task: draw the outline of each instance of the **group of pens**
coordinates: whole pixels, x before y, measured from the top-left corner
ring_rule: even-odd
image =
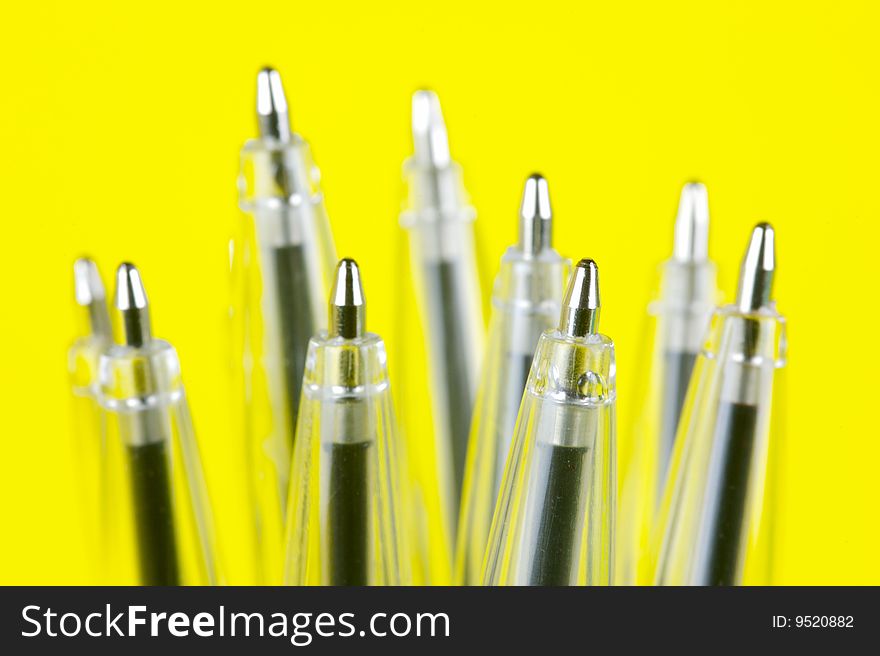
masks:
[[[410,462],[419,434],[402,439],[392,402],[383,340],[366,330],[365,297],[357,263],[337,256],[307,142],[292,131],[279,74],[268,68],[257,74],[258,137],[243,146],[239,195],[244,229],[234,241],[235,353],[229,356],[241,394],[241,437],[258,582],[300,585],[406,585],[414,582],[477,585],[740,585],[748,569],[757,582],[768,567],[774,444],[771,416],[774,376],[784,362],[784,323],[771,296],[775,265],[773,228],[765,222],[754,227],[745,250],[735,303],[720,306],[714,266],[708,255],[708,201],[703,184],[685,185],[674,227],[674,252],[662,266],[658,298],[650,307],[652,353],[639,366],[646,376],[628,459],[617,475],[614,342],[599,332],[600,299],[597,263],[582,258],[574,267],[553,248],[548,182],[537,173],[526,180],[519,219],[519,239],[500,259],[485,354],[473,232],[473,220],[435,93],[419,90],[412,103],[413,155],[404,166],[411,193],[400,223],[408,231],[413,276],[424,334],[434,434],[432,493]],[[118,267],[114,302],[121,339],[115,341],[101,279],[91,259],[75,263],[76,296],[89,327],[72,348],[70,363],[79,419],[78,452],[103,582],[135,581],[149,585],[222,583],[208,495],[175,349],[152,334],[148,300],[138,269],[127,263]],[[432,559],[454,560],[448,581],[432,575]]]

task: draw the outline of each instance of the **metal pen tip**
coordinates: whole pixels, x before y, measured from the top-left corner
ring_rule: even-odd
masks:
[[[565,334],[574,337],[584,337],[597,332],[600,307],[597,264],[591,259],[582,259],[577,264],[570,277],[564,299],[559,326],[559,330]]]
[[[74,265],[75,295],[77,304],[81,306],[88,306],[96,302],[105,302],[105,290],[95,262],[86,256],[75,260]]]
[[[759,223],[753,228],[749,244],[741,265],[739,283],[736,302],[741,311],[748,313],[769,305],[771,298],[772,288],[775,269],[775,237],[773,227],[768,223]]]
[[[365,300],[358,265],[354,260],[345,257],[338,264],[330,298],[329,311],[328,332],[331,337],[341,337],[345,339],[352,339],[362,336],[365,330]]]
[[[283,142],[289,142],[291,135],[291,130],[287,103],[280,75],[276,70],[270,67],[265,67],[257,75],[257,112],[259,133],[261,138],[271,138]]]
[[[104,285],[95,262],[89,258],[84,257],[76,260],[74,264],[75,296],[77,304],[88,311],[90,330],[93,335],[100,337],[111,337],[111,328]]]
[[[682,188],[675,225],[673,258],[685,262],[698,262],[705,261],[708,257],[708,234],[709,218],[708,197],[705,185],[698,182],[689,182]]]
[[[552,214],[548,184],[546,179],[538,173],[534,173],[526,180],[523,193],[520,214],[519,246],[523,253],[534,255],[551,246],[552,224]]]
[[[415,160],[422,166],[429,166],[440,168],[448,166],[450,162],[450,158],[447,133],[438,96],[431,90],[421,90],[414,93],[412,100],[412,128]]]
[[[151,340],[151,330],[148,299],[138,270],[132,263],[123,263],[117,268],[116,283],[115,306],[122,316],[122,322],[124,330],[125,343],[131,346],[142,346]]]
[[[117,284],[115,302],[116,307],[121,311],[125,311],[135,309],[146,309],[148,306],[148,301],[139,271],[132,263],[121,263],[117,270]]]

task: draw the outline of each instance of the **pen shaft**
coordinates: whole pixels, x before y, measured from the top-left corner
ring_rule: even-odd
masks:
[[[157,441],[152,443],[128,446],[137,541],[142,583],[146,585],[179,585],[179,577],[172,494],[169,473],[166,441]]]
[[[303,246],[299,244],[290,244],[276,248],[274,252],[280,339],[282,354],[286,402],[289,418],[289,438],[291,447],[294,439],[308,343],[314,331],[314,324],[307,270],[307,261]]]
[[[571,570],[574,559],[573,551],[577,542],[578,531],[582,530],[577,521],[588,448],[582,447],[539,444],[535,463],[536,471],[548,471],[541,507],[536,544],[529,576],[529,584],[537,586],[566,586],[571,584]]]
[[[329,445],[330,464],[328,502],[329,584],[336,586],[363,586],[369,584],[369,513],[370,485],[368,464],[372,442],[350,442],[346,443],[333,443]]]
[[[459,293],[464,283],[461,279],[462,272],[456,262],[443,261],[427,266],[426,277],[428,288],[428,305],[433,308],[429,330],[439,331],[438,345],[440,352],[432,354],[432,358],[439,360],[435,365],[445,372],[445,379],[440,381],[446,403],[445,407],[434,410],[444,413],[448,427],[453,471],[453,501],[457,513],[463,480],[472,409],[471,368],[474,364],[468,362],[467,344],[470,337],[466,333],[466,322],[463,313],[467,311],[466,301]]]
[[[507,355],[507,364],[502,367],[505,378],[496,382],[500,388],[497,393],[498,397],[494,402],[494,453],[488,454],[490,463],[477,462],[477,470],[485,467],[489,468],[489,478],[476,483],[478,474],[472,473],[472,499],[464,502],[484,505],[481,509],[463,508],[462,512],[472,512],[474,527],[470,539],[477,543],[479,557],[467,557],[462,559],[462,581],[475,581],[479,580],[482,557],[488,539],[493,513],[503,478],[524,390],[526,386],[533,358],[532,354],[525,355],[509,351]],[[473,491],[479,485],[480,492]]]
[[[663,384],[663,395],[661,411],[661,436],[660,441],[658,486],[662,492],[670,459],[674,446],[678,424],[687,394],[690,378],[696,361],[697,353],[681,352],[665,352],[665,372]]]
[[[507,415],[498,417],[497,430],[497,443],[496,468],[492,498],[493,503],[497,498],[504,472],[505,465],[513,436],[523,395],[527,384],[533,358],[532,354],[524,355],[512,353],[508,356],[509,367],[507,380],[500,381],[506,396],[502,407]]]
[[[743,522],[747,500],[752,456],[756,435],[758,408],[754,405],[731,402],[722,402],[717,415],[716,454],[722,464],[719,472],[720,480],[711,483],[718,491],[718,501],[707,527],[708,544],[703,584],[714,585],[734,585],[737,581]]]

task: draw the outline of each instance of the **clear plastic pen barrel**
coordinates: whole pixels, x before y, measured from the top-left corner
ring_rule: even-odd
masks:
[[[493,310],[487,342],[487,355],[473,420],[457,539],[456,582],[469,585],[479,584],[490,526],[520,406],[540,335],[557,323],[570,263],[553,249],[550,242],[550,207],[546,179],[534,174],[526,182],[521,211],[521,233],[519,243],[509,248],[502,259],[493,294]]]
[[[403,166],[409,189],[408,205],[401,216],[401,225],[408,230],[417,299],[427,340],[428,365],[431,387],[431,403],[439,465],[448,486],[447,502],[453,526],[459,508],[469,433],[481,359],[484,331],[474,245],[473,221],[475,214],[466,197],[458,165],[450,159],[446,132],[437,98],[432,92],[420,91],[413,97],[413,128],[414,154]]]
[[[656,573],[656,583],[666,585],[740,585],[749,555],[753,553],[767,519],[762,517],[768,485],[768,456],[774,436],[770,432],[775,380],[785,357],[785,322],[769,298],[775,264],[773,230],[768,224],[756,226],[742,268],[737,303],[716,310],[706,347],[699,355],[682,418],[661,511],[663,533]]]
[[[77,308],[78,337],[68,350],[68,367],[72,396],[72,413],[75,441],[72,446],[76,470],[75,474],[82,528],[89,557],[90,583],[112,580],[112,571],[110,567],[107,523],[109,502],[107,460],[98,395],[99,390],[98,367],[101,353],[109,347],[112,338],[104,286],[95,263],[87,258],[80,258],[74,263],[75,293]]]
[[[675,253],[662,267],[660,297],[649,310],[657,317],[658,351],[655,364],[660,373],[661,403],[659,417],[659,435],[658,466],[655,485],[662,488],[674,445],[675,435],[694,364],[703,342],[711,313],[717,301],[715,265],[707,257],[707,208],[705,186],[691,182],[683,189],[677,231],[688,229],[692,233],[687,244],[680,244],[682,237],[677,236]]]
[[[598,297],[595,264],[583,259],[572,275],[559,328],[542,334],[535,356],[519,415],[492,524],[482,578],[486,585],[608,585],[611,581],[613,558],[615,447],[615,372],[614,349],[611,339],[595,332],[595,319],[598,315]]]
[[[661,265],[659,295],[649,308],[651,319],[649,338],[653,349],[646,379],[648,383],[641,404],[641,415],[630,437],[626,459],[621,462],[622,481],[616,581],[621,584],[650,583],[652,574],[650,535],[655,526],[660,499],[674,445],[675,435],[695,362],[702,346],[711,315],[718,299],[715,264],[708,258],[708,236],[709,218],[707,193],[704,185],[693,182],[683,186],[675,224],[673,255]]]
[[[293,585],[324,585],[341,586],[396,585],[408,583],[408,556],[402,552],[404,543],[400,523],[399,479],[400,456],[388,379],[385,347],[379,336],[363,331],[363,299],[356,265],[351,260],[342,260],[331,302],[331,326],[310,341],[303,387],[302,405],[292,465],[287,530],[286,583]]]
[[[246,143],[241,153],[240,206],[247,218],[236,243],[235,262],[237,267],[239,335],[244,365],[245,428],[250,449],[247,455],[252,471],[258,558],[262,568],[257,577],[266,582],[276,582],[280,576],[282,529],[290,463],[309,339],[325,325],[325,303],[336,258],[329,224],[319,186],[320,175],[312,159],[308,144],[290,129],[286,100],[277,71],[265,68],[258,76],[257,109],[261,136]]]
[[[182,382],[178,357],[172,345],[151,336],[146,298],[136,268],[123,264],[117,275],[117,304],[125,331],[125,343],[111,346],[101,357],[99,368],[99,398],[104,414],[105,440],[111,467],[122,474],[111,492],[117,500],[109,521],[118,540],[111,548],[126,549],[133,545],[138,564],[137,581],[143,585],[205,585],[219,582],[211,514],[197,444]]]

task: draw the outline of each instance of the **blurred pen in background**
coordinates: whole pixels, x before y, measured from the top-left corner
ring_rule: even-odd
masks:
[[[484,330],[474,244],[473,222],[475,213],[468,200],[462,184],[460,167],[451,159],[446,129],[438,98],[433,92],[424,90],[415,93],[412,100],[412,129],[414,153],[405,163],[404,170],[409,188],[408,206],[401,216],[401,224],[408,232],[417,301],[427,342],[426,349],[430,382],[430,399],[441,480],[446,489],[445,496],[450,529],[454,532],[457,522],[471,419],[482,356]]]
[[[325,326],[325,305],[336,260],[332,236],[319,185],[320,175],[312,160],[309,145],[291,129],[288,103],[278,71],[268,67],[258,73],[256,106],[259,137],[247,142],[241,151],[240,206],[245,215],[234,251],[239,286],[236,301],[238,342],[242,351],[235,359],[243,363],[242,395],[245,406],[246,457],[251,479],[257,578],[265,583],[280,583],[284,519],[290,462],[301,393],[301,385],[309,339]]]
[[[78,337],[68,351],[68,368],[73,399],[74,442],[72,447],[76,469],[76,482],[86,547],[92,556],[89,560],[91,581],[96,584],[113,580],[109,564],[109,538],[107,530],[108,504],[107,458],[97,399],[98,389],[98,367],[100,355],[111,344],[112,332],[104,285],[96,263],[84,256],[74,262],[75,297],[77,308]]]
[[[676,431],[696,358],[702,346],[711,314],[719,299],[716,281],[716,268],[708,254],[709,232],[709,207],[706,187],[698,182],[689,182],[682,188],[674,229],[673,254],[660,267],[659,296],[648,308],[652,319],[649,336],[653,350],[650,361],[644,363],[647,385],[642,395],[640,416],[626,446],[629,456],[621,465],[621,506],[615,580],[617,584],[649,584],[653,575],[650,545],[650,536],[656,525],[659,504],[673,448]]]

